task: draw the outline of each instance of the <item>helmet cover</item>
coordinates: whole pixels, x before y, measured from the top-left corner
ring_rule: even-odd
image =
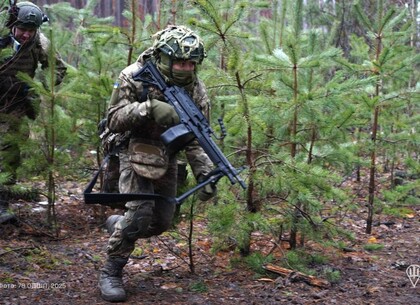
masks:
[[[204,45],[199,36],[190,29],[184,26],[168,26],[167,28],[158,32],[151,37],[155,39],[154,42],[153,47],[155,51],[164,53],[173,60],[192,60],[199,64],[201,63],[206,56],[206,53],[204,49]]]

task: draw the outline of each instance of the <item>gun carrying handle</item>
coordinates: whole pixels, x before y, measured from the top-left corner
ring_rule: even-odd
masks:
[[[218,122],[221,129],[221,135],[219,137],[215,137],[219,140],[221,140],[225,138],[227,134],[227,132],[222,118],[218,118]]]

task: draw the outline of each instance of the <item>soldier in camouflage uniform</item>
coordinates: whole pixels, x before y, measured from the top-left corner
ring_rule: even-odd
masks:
[[[177,175],[177,164],[175,156],[168,155],[160,140],[160,135],[171,126],[179,123],[179,118],[173,107],[165,102],[162,92],[152,86],[145,86],[140,82],[133,80],[133,76],[140,70],[145,62],[150,60],[154,62],[168,83],[184,87],[203,112],[208,116],[209,101],[204,84],[196,77],[197,65],[201,63],[205,56],[204,46],[198,35],[184,26],[170,26],[154,35],[154,45],[141,54],[137,61],[123,70],[115,84],[108,111],[108,128],[114,133],[129,133],[129,143],[120,153],[120,170],[119,189],[120,193],[155,193],[170,197],[176,197]],[[102,298],[108,301],[125,301],[126,295],[122,281],[122,270],[135,247],[135,241],[140,238],[146,238],[163,233],[170,227],[175,209],[175,205],[159,200],[137,200],[127,202],[125,216],[113,215],[107,219],[107,228],[111,235],[107,248],[107,260],[100,273],[99,282]],[[196,140],[185,148],[186,157],[197,180],[201,181],[205,175],[209,173],[213,164]],[[213,197],[216,191],[215,187],[209,184],[198,192],[199,199],[205,201]]]
[[[0,61],[0,172],[6,172],[12,176],[11,182],[15,182],[16,170],[20,163],[20,150],[16,139],[24,140],[29,135],[20,133],[24,115],[35,120],[36,110],[33,103],[35,99],[29,90],[29,86],[17,77],[18,72],[26,73],[33,78],[40,62],[42,69],[48,68],[48,53],[49,41],[39,30],[42,23],[48,19],[43,13],[39,7],[30,2],[21,2],[9,9],[9,18],[5,25],[10,31],[8,35],[0,38],[0,46],[2,57],[9,49],[11,55]],[[66,73],[66,66],[57,53],[55,60],[56,72],[56,83],[60,84]],[[3,198],[0,190],[0,223],[9,220],[13,215],[7,211],[8,204],[7,199]]]

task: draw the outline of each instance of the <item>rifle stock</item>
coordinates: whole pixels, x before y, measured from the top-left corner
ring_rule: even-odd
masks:
[[[149,60],[138,73],[132,79],[157,87],[161,92],[162,91],[167,102],[174,107],[180,119],[180,124],[169,129],[161,135],[161,139],[168,148],[170,152],[174,153],[180,150],[195,138],[216,167],[212,172],[218,172],[227,177],[232,184],[239,183],[244,190],[246,185],[239,175],[240,170],[235,168],[224,155],[212,138],[213,131],[210,126],[206,118],[184,88],[174,85],[168,85],[155,65]]]

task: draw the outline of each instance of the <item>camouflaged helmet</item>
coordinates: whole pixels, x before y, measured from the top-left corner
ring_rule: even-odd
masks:
[[[24,1],[26,2],[21,2],[17,4],[18,11],[16,20],[14,24],[15,26],[29,28],[39,28],[44,21],[48,18],[43,13],[39,7],[34,4],[30,2]]]
[[[170,26],[165,29],[160,31],[151,37],[155,38],[153,47],[156,52],[160,52],[166,55],[173,60],[192,60],[199,64],[200,64],[206,56],[203,44],[199,36],[190,29],[184,26]]]

